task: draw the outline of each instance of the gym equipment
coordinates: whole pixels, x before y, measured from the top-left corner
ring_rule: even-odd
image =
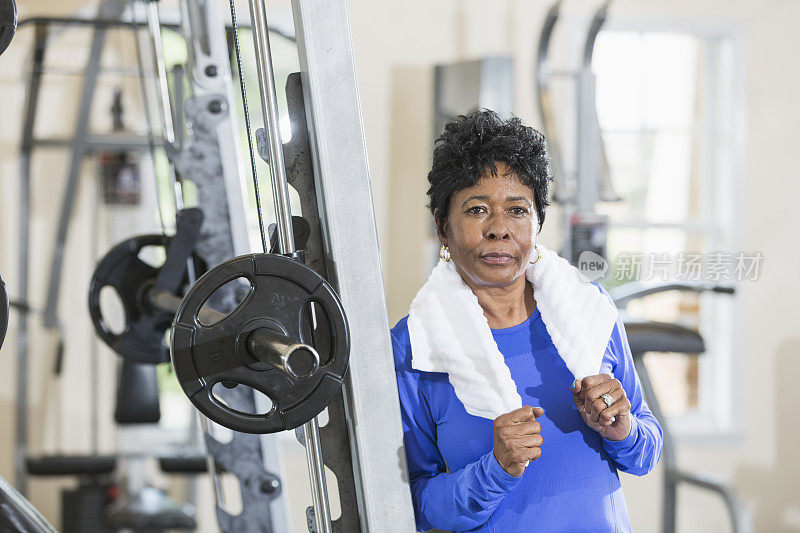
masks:
[[[389,522],[403,530],[414,528],[409,496],[397,471],[396,451],[402,448],[402,433],[394,426],[373,431],[377,421],[396,420],[399,415],[390,357],[374,357],[375,353],[389,354],[385,309],[379,300],[382,292],[377,247],[360,120],[346,10],[343,2],[296,1],[293,7],[301,61],[304,81],[293,94],[287,89],[291,108],[309,111],[308,123],[296,112],[291,115],[293,126],[292,146],[281,146],[275,91],[263,1],[253,0],[250,4],[262,102],[276,212],[277,253],[299,259],[304,255],[295,249],[288,197],[285,154],[292,154],[293,183],[298,184],[303,214],[311,228],[307,256],[318,271],[337,281],[339,291],[345,290],[354,309],[348,311],[348,323],[353,315],[359,323],[360,354],[373,354],[362,359],[354,387],[330,404],[325,453],[328,463],[336,475],[344,514],[335,522],[339,531],[379,530]],[[312,486],[313,511],[308,514],[316,531],[332,531],[322,457],[321,432],[315,419],[302,426]],[[210,454],[215,458],[231,456],[240,444],[235,441],[224,446],[207,435]],[[205,168],[190,167],[178,157],[175,164],[181,175],[193,177]],[[245,500],[258,485],[241,480]],[[218,202],[224,195],[217,195],[197,202],[201,207]],[[260,217],[264,252],[268,251],[264,220]],[[296,138],[309,141],[307,145],[295,143],[294,131],[301,134]],[[254,172],[257,207],[261,205]],[[219,308],[211,294],[208,306]],[[244,513],[250,509],[249,501],[244,501]],[[383,392],[376,403],[376,388]],[[222,223],[233,229],[229,218]],[[345,162],[339,154],[351,154]],[[224,531],[230,524],[219,521]],[[234,44],[239,58],[235,29]],[[311,135],[302,135],[307,126]],[[212,108],[226,110],[224,104]],[[245,113],[249,133],[249,114]],[[374,469],[377,460],[383,466]]]
[[[29,475],[41,477],[78,477],[79,483],[76,488],[62,491],[62,533],[107,532],[116,531],[123,528],[131,528],[136,530],[159,531],[163,529],[194,529],[196,525],[193,505],[173,503],[162,490],[144,485],[141,474],[145,465],[137,464],[126,469],[128,480],[122,495],[111,497],[121,489],[110,480],[124,458],[113,456],[45,456],[38,458],[28,458],[27,463]],[[159,459],[169,466],[171,461],[181,460],[167,457]],[[196,466],[193,462],[180,472],[189,472],[189,466]],[[139,365],[146,369],[152,369],[150,365]]]
[[[116,468],[117,458],[111,455],[90,456],[68,455],[53,455],[36,458],[27,458],[26,463],[28,472],[35,476],[94,476],[109,475]]]
[[[0,530],[5,532],[26,533],[56,533],[56,531],[38,511],[2,477],[0,477]]]
[[[666,419],[662,412],[644,360],[644,354],[651,352],[672,352],[697,357],[705,351],[705,341],[698,332],[676,324],[631,319],[626,316],[626,307],[630,301],[653,294],[667,291],[702,292],[706,291],[734,295],[735,288],[708,283],[694,283],[682,282],[647,285],[636,282],[613,288],[608,292],[621,311],[636,371],[639,376],[645,398],[649,407],[661,426],[663,434],[662,462],[664,469],[662,505],[662,533],[674,533],[676,529],[677,505],[677,489],[681,482],[714,492],[723,499],[731,521],[734,533],[750,533],[752,529],[751,518],[746,506],[731,487],[706,475],[700,475],[683,470],[677,465],[676,447]]]
[[[129,150],[106,150],[98,154],[99,174],[102,185],[103,202],[107,205],[136,205],[140,203],[141,197],[141,181],[138,163],[132,159]],[[122,90],[119,88],[114,91],[114,97],[111,109],[113,124],[113,134],[120,135],[124,134],[122,95]]]
[[[2,0],[0,3],[0,54],[2,54],[8,47],[15,33],[17,25],[17,14],[15,2],[14,0]]]
[[[124,360],[119,375],[114,416],[115,422],[120,426],[138,424],[157,424],[161,418],[158,384],[158,380],[155,368],[151,365],[137,363],[129,360]]]
[[[266,132],[273,200],[276,218],[277,246],[279,253],[296,259],[302,258],[295,249],[294,230],[290,205],[288,181],[280,132],[278,105],[272,61],[265,2],[260,0],[249,1],[263,120]],[[308,520],[318,533],[329,533],[332,529],[318,422],[316,416],[302,425],[305,440],[306,456],[310,479],[313,505],[313,519]],[[267,238],[261,204],[248,109],[245,104],[244,110],[253,180],[263,251],[267,254],[270,250]],[[247,103],[244,79],[241,73],[241,53],[237,36],[234,41],[243,103]],[[236,18],[234,1],[229,4],[235,32]],[[294,4],[292,10],[299,17],[299,4]]]
[[[146,454],[125,452],[119,455],[96,456],[60,455],[43,456],[27,459],[28,474],[36,476],[59,477],[66,476],[79,478],[79,485],[75,490],[62,490],[62,524],[65,533],[91,531],[115,531],[122,528],[132,528],[139,530],[159,531],[163,529],[193,529],[196,524],[193,505],[175,503],[161,490],[146,484]],[[125,358],[119,377],[114,418],[121,434],[133,425],[148,425],[158,423],[161,417],[156,372],[154,365],[135,363]],[[160,456],[159,460],[169,465],[172,458]],[[151,440],[147,446],[155,445]],[[188,472],[190,464],[183,470]]]
[[[175,503],[162,489],[147,484],[147,453],[121,453],[116,477],[119,481],[119,496],[104,509],[101,516],[112,530],[129,529],[136,531],[193,530],[196,526],[194,506],[188,503]],[[158,385],[155,366],[146,364],[140,364],[125,358],[120,375],[114,418],[121,433],[136,425],[157,424],[161,417]]]
[[[283,204],[275,229],[275,245],[264,247],[291,258],[306,259],[313,270],[331,282],[348,314],[351,348],[345,382],[328,407],[329,421],[320,429],[315,419],[304,425],[302,434],[309,464],[314,508],[308,515],[315,531],[355,532],[393,528],[404,531],[413,530],[413,513],[402,460],[402,434],[385,306],[376,231],[346,5],[343,0],[293,0],[293,12],[302,74],[290,76],[286,90],[293,138],[283,146],[280,141],[269,52],[264,1],[252,0],[250,5],[265,114],[273,116],[265,121],[271,172],[286,174],[272,187],[276,203]],[[164,143],[177,177],[175,202],[179,208],[181,176],[196,184],[196,200],[206,217],[194,253],[207,265],[216,265],[250,252],[245,214],[246,208],[236,146],[238,128],[229,110],[234,108],[229,76],[229,53],[214,2],[182,1],[183,31],[190,52],[186,71],[193,93],[182,108],[191,127],[185,138],[174,134],[176,144]],[[147,150],[152,144],[144,138],[110,139],[87,135],[84,127],[97,78],[102,34],[93,39],[74,139],[36,139],[32,132],[47,39],[47,25],[37,25],[22,146],[21,239],[20,267],[27,272],[30,157],[35,146],[69,146],[73,152],[54,253],[47,315],[54,320],[64,240],[77,185],[76,162],[100,141]],[[289,531],[288,521],[281,514],[280,478],[271,472],[281,468],[272,436],[233,432],[231,441],[217,440],[215,425],[204,426],[211,474],[224,470],[240,480],[243,511],[233,517],[217,506],[219,528],[226,532]],[[303,219],[309,223],[305,250],[294,246],[293,218],[288,206],[287,182],[297,189]],[[248,413],[257,405],[250,387],[220,388],[219,397],[227,404]],[[209,297],[206,307],[227,313],[237,305],[235,287],[224,286]],[[343,515],[331,521],[324,473],[326,465],[335,475]],[[102,20],[89,23],[100,33],[108,27],[122,26],[113,7],[104,5],[99,12]],[[156,3],[147,8],[150,39],[161,38]],[[27,297],[27,280],[20,278],[20,298]],[[162,113],[167,114],[165,91],[160,91]],[[165,297],[174,301],[179,293],[171,292]],[[21,323],[19,340],[26,341]],[[27,346],[20,346],[18,356],[24,355]],[[26,456],[24,442],[19,457]]]
[[[90,54],[85,72],[81,100],[78,106],[78,116],[72,138],[62,139],[42,138],[34,134],[40,93],[46,72],[45,61],[48,44],[53,41],[51,30],[53,26],[68,26],[80,24],[72,19],[41,19],[20,20],[19,28],[34,27],[33,45],[30,54],[32,60],[25,85],[26,95],[23,126],[21,132],[19,206],[19,279],[15,283],[17,298],[23,303],[29,301],[29,274],[31,243],[30,227],[31,205],[32,160],[35,150],[47,147],[65,147],[73,152],[63,199],[68,206],[61,212],[57,242],[54,248],[54,259],[58,256],[57,271],[51,273],[51,278],[60,279],[63,248],[58,246],[58,238],[66,239],[68,222],[73,212],[79,173],[84,157],[90,149],[112,143],[134,149],[146,147],[146,142],[141,138],[98,136],[88,135],[88,116],[99,72],[105,33],[108,24],[88,25],[97,29],[93,35]],[[28,331],[29,321],[27,315],[21,314],[17,322],[16,349],[16,373],[17,395],[15,419],[15,442],[16,454],[14,484],[23,495],[27,492],[25,461],[28,454],[28,382],[29,348]],[[117,3],[103,2],[98,10],[98,16],[113,25],[125,7]],[[45,311],[45,324],[50,328],[58,326],[54,300],[48,295],[48,303],[53,305]]]
[[[185,71],[191,86],[191,96],[185,101],[171,102],[172,95],[167,90],[165,61],[161,49],[161,26],[156,1],[146,4],[150,57],[158,79],[157,88],[159,117],[171,167],[169,176],[174,209],[183,208],[182,185],[184,176],[196,186],[196,205],[202,207],[205,221],[194,252],[208,265],[217,265],[251,250],[245,216],[247,206],[238,156],[237,139],[240,131],[231,109],[235,109],[231,79],[229,37],[238,42],[237,27],[233,28],[231,37],[225,35],[219,22],[223,18],[216,3],[186,0],[182,3],[183,21],[181,28],[189,52]],[[206,452],[214,459],[209,463],[218,494],[224,494],[218,472],[225,471],[238,478],[241,485],[242,511],[235,515],[229,514],[220,498],[216,507],[217,521],[222,532],[289,532],[288,503],[281,491],[274,489],[274,483],[280,484],[279,473],[282,467],[277,443],[270,437],[234,432],[223,442],[217,428],[201,419],[205,435]],[[226,404],[245,413],[258,412],[252,388],[241,386],[229,389],[220,385],[215,395]],[[210,297],[207,307],[226,312],[236,307],[238,296],[236,286],[225,286]],[[172,121],[172,109],[186,120]],[[173,128],[187,123],[191,125],[185,132]],[[173,302],[175,311],[179,302]]]
[[[193,285],[181,302],[172,331],[172,360],[176,375],[185,393],[196,407],[210,419],[233,430],[251,433],[270,433],[295,428],[313,419],[331,402],[341,387],[349,357],[349,334],[343,308],[331,286],[318,273],[296,261],[276,254],[255,254],[230,260],[210,270]],[[249,293],[230,315],[211,325],[204,324],[198,314],[211,294],[230,281],[243,277],[252,284]],[[216,399],[212,390],[220,382],[227,386],[239,383],[249,386],[269,397],[273,405],[265,415],[240,413]],[[322,359],[316,348],[329,339],[330,353]],[[327,330],[330,339],[313,335],[319,330]],[[321,322],[325,322],[325,328],[316,327]]]
[[[0,278],[0,348],[2,346],[7,329],[9,318],[9,300],[6,286],[1,277]]]
[[[318,271],[331,281],[345,309],[351,336],[349,367],[341,393],[328,407],[329,421],[317,434],[314,419],[303,427],[314,505],[311,520],[317,532],[397,531],[414,531],[413,510],[402,463],[403,442],[387,319],[369,177],[346,3],[341,0],[293,0],[292,7],[302,81],[287,81],[292,136],[280,160],[275,156],[281,149],[277,120],[265,122],[270,142],[270,171],[280,172],[286,163],[287,177],[300,194],[302,215],[311,223],[312,232],[322,229],[317,246],[310,237],[306,253],[310,265],[315,265],[313,257],[319,258]],[[330,522],[321,461],[317,462],[317,446],[324,452],[324,463],[336,476],[342,515]],[[260,0],[250,1],[254,30],[262,23],[264,3]],[[256,44],[258,66],[266,75],[268,55]],[[261,101],[270,102],[270,83],[261,85]],[[278,231],[289,229],[286,216],[277,216]],[[287,231],[278,240],[282,247],[293,242]],[[284,190],[273,183],[273,195],[281,195]],[[285,247],[277,251],[286,254],[293,250]],[[264,104],[262,112],[270,114]]]
[[[723,294],[735,294],[735,289],[729,286],[719,285],[708,282],[670,282],[654,284],[639,282],[630,282],[610,289],[609,293],[618,309],[622,310],[626,310],[629,302],[653,294],[669,291],[676,291],[702,293],[703,292],[711,292]]]
[[[560,178],[554,185],[553,197],[556,202],[564,204],[564,220],[565,236],[559,253],[573,264],[577,264],[582,252],[589,250],[605,258],[608,220],[596,212],[596,204],[600,201],[617,201],[621,199],[613,189],[595,104],[596,96],[595,78],[591,66],[594,47],[598,35],[606,20],[611,0],[606,0],[599,5],[592,18],[585,36],[581,66],[575,71],[559,71],[552,68],[549,56],[554,31],[558,21],[563,0],[556,0],[551,6],[545,18],[540,35],[536,56],[536,67],[537,101],[551,158],[552,172]],[[576,147],[574,151],[561,150],[553,107],[551,83],[554,78],[566,79],[575,84],[577,119]],[[562,157],[565,152],[575,153],[577,159],[570,165]]]
[[[170,500],[163,491],[154,487],[144,486],[130,498],[120,498],[111,504],[105,511],[107,522],[113,531],[125,529],[154,531],[169,530],[195,530],[194,507],[188,504],[177,505]]]
[[[169,350],[166,344],[165,335],[172,322],[173,314],[154,305],[154,301],[159,290],[159,277],[163,278],[168,266],[173,266],[166,261],[162,268],[157,268],[140,259],[139,255],[145,247],[160,247],[171,249],[176,239],[156,234],[127,239],[110,250],[97,265],[90,284],[89,301],[90,316],[98,336],[120,355],[134,362],[153,364],[169,361]],[[125,311],[125,329],[118,333],[113,333],[102,313],[100,302],[101,291],[105,287],[112,287],[117,291]],[[187,284],[186,263],[180,264],[183,284]],[[199,271],[203,270],[202,261],[194,255],[195,268]]]
[[[175,325],[172,331],[173,363],[178,380],[189,398],[201,412],[224,427],[247,433],[269,433],[296,428],[321,412],[339,391],[346,370],[349,353],[349,334],[342,306],[330,285],[318,274],[301,263],[276,254],[261,254],[236,258],[217,266],[197,281],[182,300],[172,291],[186,282],[185,259],[190,256],[202,218],[197,209],[182,211],[176,236],[148,235],[128,239],[116,246],[99,262],[91,281],[89,301],[90,313],[98,335],[128,362],[159,364],[168,350],[164,337],[174,317]],[[228,387],[239,382],[260,391],[272,400],[272,407],[266,415],[250,415],[238,412],[217,399],[211,390],[220,381]],[[214,293],[229,282],[241,277],[252,284],[246,296],[228,316],[204,305]],[[101,311],[100,300],[101,289],[111,286],[118,292],[125,310],[126,328],[120,333],[112,332]],[[162,246],[168,250],[163,267],[153,267],[138,257],[147,246]],[[331,347],[323,361],[315,347],[322,344]],[[181,276],[183,283],[169,282]],[[200,260],[195,257],[195,265],[200,268]]]
[[[74,477],[79,481],[76,487],[63,490],[61,496],[61,533],[82,533],[88,531],[100,533],[112,532],[103,519],[103,511],[113,500],[110,489],[112,485],[111,478],[117,466],[117,457],[108,455],[89,456],[71,455],[52,455],[33,458],[29,457],[25,460],[26,473],[32,476],[49,478]]]
[[[63,490],[61,496],[61,533],[82,533],[86,532],[99,533],[114,533],[113,529],[109,527],[104,518],[104,511],[113,501],[112,495],[115,491],[115,486],[109,483],[82,478],[77,487]]]
[[[86,155],[99,150],[148,150],[165,145],[161,136],[91,134],[86,130],[98,77],[109,70],[138,76],[145,82],[148,78],[139,44],[139,20],[122,21],[118,19],[125,4],[112,0],[101,3],[96,19],[52,17],[37,17],[20,21],[19,27],[29,27],[33,33],[32,60],[24,85],[26,89],[25,117],[21,133],[19,207],[19,278],[14,282],[19,301],[26,302],[29,295],[30,231],[32,160],[42,149],[67,149],[72,161],[66,178],[47,294],[45,325],[58,324],[57,311],[63,251],[77,195],[81,164]],[[147,29],[160,39],[160,28],[182,32],[190,51],[186,71],[193,96],[187,100],[180,124],[191,123],[191,131],[176,149],[167,153],[182,174],[190,177],[197,187],[197,202],[207,207],[205,228],[196,251],[206,264],[216,264],[250,250],[245,218],[246,206],[237,156],[236,140],[239,130],[226,102],[231,101],[229,49],[230,27],[223,26],[217,3],[186,0],[183,24],[160,24],[157,9],[148,9]],[[243,532],[268,530],[278,533],[289,532],[287,505],[281,494],[279,476],[281,465],[278,447],[269,437],[237,433],[223,443],[206,433],[206,450],[214,458],[212,471],[217,468],[235,475],[242,484],[243,511],[231,516],[220,504],[216,507],[221,530]],[[53,36],[71,28],[89,28],[94,32],[85,69],[68,72],[80,76],[83,83],[74,134],[65,138],[50,138],[37,135],[35,127],[41,90],[51,69],[46,66],[48,46],[54,42]],[[16,350],[17,388],[15,440],[16,454],[14,484],[24,494],[27,487],[28,427],[28,316],[21,313],[17,320]],[[116,28],[136,35],[138,69],[108,69],[100,64],[106,32]],[[253,397],[240,387],[220,393],[227,403],[251,410],[254,403]],[[292,41],[294,37],[270,27],[270,32]],[[220,112],[210,113],[211,101],[220,106]],[[223,309],[227,297],[215,305]]]

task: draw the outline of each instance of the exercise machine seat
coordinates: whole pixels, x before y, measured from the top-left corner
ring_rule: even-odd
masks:
[[[117,463],[117,457],[112,455],[91,456],[71,455],[51,455],[53,456],[29,457],[26,461],[26,468],[31,475],[38,476],[106,475],[111,473],[115,470]]]
[[[624,324],[631,351],[634,357],[640,356],[646,352],[670,352],[691,354],[705,352],[705,347],[703,338],[698,332],[676,324],[637,320],[628,320]]]

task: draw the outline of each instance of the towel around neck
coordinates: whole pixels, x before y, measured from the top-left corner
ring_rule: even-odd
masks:
[[[476,296],[463,280],[452,262],[440,261],[414,299],[409,310],[408,324],[412,353],[412,367],[419,371],[447,373],[457,396],[469,414],[491,419],[521,407],[521,399],[504,359],[498,348]],[[525,277],[533,286],[535,300],[546,328],[559,354],[576,379],[597,374],[617,317],[617,309],[610,300],[561,256],[539,244],[540,259],[526,270]]]

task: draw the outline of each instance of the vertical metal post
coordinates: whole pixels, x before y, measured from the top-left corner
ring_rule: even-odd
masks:
[[[67,234],[78,187],[81,167],[89,146],[87,139],[90,112],[100,66],[100,61],[105,41],[106,28],[101,25],[95,28],[91,43],[91,50],[85,69],[81,98],[78,110],[78,116],[72,139],[72,154],[58,222],[58,229],[51,264],[47,301],[44,316],[45,327],[54,328],[57,324],[57,310],[63,261]],[[97,18],[118,19],[121,15],[125,6],[120,0],[106,0],[98,9]]]
[[[162,134],[167,145],[174,147],[176,136],[170,100],[170,94],[163,51],[163,45],[157,0],[149,0],[145,2],[148,27],[152,47],[157,78],[157,85],[159,101],[161,108],[159,115],[161,120]],[[170,186],[177,212],[184,208],[182,189],[176,177],[174,167],[170,162],[169,169]]]
[[[175,140],[175,133],[173,121],[173,116],[169,99],[168,97],[169,93],[165,62],[163,52],[163,46],[159,18],[158,5],[156,1],[147,1],[145,4],[149,32],[153,49],[158,84],[159,102],[162,108],[160,115],[161,122],[164,138],[167,143],[173,144]]]
[[[289,254],[295,251],[288,188],[280,132],[277,99],[269,39],[267,18],[264,0],[250,0],[249,4],[253,31],[253,36],[260,89],[263,118],[269,141],[270,170],[277,225],[279,250],[284,254]]]
[[[25,119],[23,124],[21,145],[19,199],[20,210],[19,225],[20,236],[17,291],[18,299],[24,304],[28,303],[29,291],[30,236],[31,176],[30,167],[33,148],[33,133],[48,35],[48,28],[46,24],[36,24],[33,52],[33,60],[30,68],[25,107]],[[27,481],[25,461],[27,455],[28,407],[27,397],[29,340],[28,335],[28,313],[22,312],[17,314],[17,375],[15,435],[15,467],[14,484],[23,496],[27,490]]]
[[[176,148],[180,148],[183,142],[184,134],[184,95],[183,86],[185,78],[183,66],[179,65],[175,65],[172,70],[173,84],[173,88],[170,99],[174,104],[173,113],[173,124],[179,125],[175,130],[175,143]]]
[[[92,335],[90,343],[90,396],[91,400],[90,415],[90,448],[93,455],[99,455],[99,405],[100,401],[99,392],[99,340],[96,335]],[[92,241],[90,261],[94,265],[99,257],[100,226],[99,221],[101,217],[100,200],[102,192],[102,185],[100,180],[94,180],[92,199],[91,237]]]
[[[356,501],[362,531],[414,531],[414,516],[404,458],[402,426],[381,271],[380,257],[350,31],[346,0],[292,0],[292,7],[316,187],[324,233],[329,275],[336,280],[336,287],[346,312],[351,334],[351,353],[348,371],[343,388],[343,409],[332,415],[323,432],[326,438],[322,446],[330,465],[349,463],[354,479],[355,491],[338,493],[344,511]],[[334,433],[327,430],[340,424],[347,430]],[[351,526],[342,533],[358,530]]]
[[[181,28],[188,47],[187,74],[192,87],[192,94],[182,109],[191,128],[181,145],[170,157],[179,175],[190,176],[197,189],[197,203],[205,208],[204,237],[197,244],[196,253],[210,266],[251,251],[246,220],[246,184],[237,143],[239,129],[236,121],[228,44],[219,3],[205,0],[181,0]],[[227,532],[287,532],[291,529],[287,495],[280,490],[280,473],[283,469],[276,435],[254,435],[234,432],[230,441],[222,442],[216,432],[209,433],[206,427],[205,438],[207,452],[215,465],[238,478],[241,486],[242,508],[240,513],[233,515],[218,504],[216,509],[220,530]],[[259,407],[252,391],[239,387],[220,392],[221,399],[240,411],[251,412]],[[235,290],[226,290],[215,293],[212,304],[231,310],[235,305]],[[195,155],[199,151],[205,155],[201,162]]]
[[[578,122],[577,126],[578,136],[578,176],[576,202],[576,208],[579,213],[593,212],[596,204],[599,200],[599,133],[595,127],[596,115],[595,103],[596,93],[594,75],[590,68],[586,68],[578,75]]]
[[[662,451],[661,462],[664,470],[662,504],[662,533],[674,533],[676,524],[677,480],[675,476],[676,458],[675,452],[672,446],[672,436],[666,424],[644,361],[642,353],[633,353],[634,366],[640,381],[644,397],[653,414],[660,424],[662,429]]]
[[[292,221],[287,180],[280,134],[277,98],[268,31],[268,25],[264,0],[249,0],[250,9],[263,115],[269,142],[270,170],[278,236],[278,248],[281,254],[291,254],[295,252]],[[332,529],[318,422],[315,418],[303,426],[307,462],[309,471],[317,533],[331,533]]]
[[[677,483],[673,476],[671,471],[665,470],[664,475],[662,503],[662,524],[661,533],[675,533],[677,508],[676,509],[677,497]]]

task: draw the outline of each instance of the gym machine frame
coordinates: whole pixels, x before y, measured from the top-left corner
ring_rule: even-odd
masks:
[[[321,260],[317,267],[326,271],[328,279],[335,280],[353,332],[350,371],[341,393],[329,407],[329,423],[320,430],[312,420],[301,432],[309,460],[314,498],[315,531],[414,530],[414,526],[402,452],[402,434],[388,331],[364,143],[345,2],[293,1],[293,9],[303,81],[295,86],[292,119],[309,129],[298,137],[309,140],[306,152],[308,176],[292,176],[290,183],[310,185],[299,193],[307,196],[303,214],[321,222],[320,249],[316,251]],[[281,160],[284,152],[292,153],[291,146],[281,144],[278,132],[274,82],[272,78],[263,1],[250,1],[263,101],[269,135],[269,157],[278,217],[279,252],[293,254],[291,215],[288,206],[287,180]],[[323,464],[336,473],[343,512],[342,517],[331,523],[328,517]],[[241,205],[241,179],[233,174],[225,179],[225,203],[229,214]],[[228,219],[229,241],[246,242],[246,231]],[[208,448],[218,464],[229,445]],[[223,170],[237,166],[229,157],[223,157]],[[180,154],[172,154],[171,163],[181,171]],[[90,82],[86,80],[83,101],[91,98]],[[184,23],[192,18],[185,15],[194,3],[184,2]],[[270,527],[262,522],[252,524],[252,531]],[[236,153],[225,145],[220,137],[219,150]],[[151,37],[159,26],[149,21]],[[38,92],[38,79],[31,85],[32,93]],[[169,108],[162,105],[163,118],[169,116]],[[315,213],[305,213],[305,207],[313,205]],[[76,138],[85,138],[85,131],[76,131]],[[208,31],[211,18],[202,16]],[[210,96],[196,89],[195,97]],[[229,90],[222,97],[231,103]],[[57,249],[53,266],[60,262]],[[192,172],[179,172],[193,179]],[[162,89],[162,104],[168,101]],[[296,157],[302,150],[294,147]],[[225,102],[219,103],[227,113]]]
[[[316,192],[316,203],[306,202],[304,206],[315,205],[317,212],[304,212],[313,227],[317,217],[321,225],[324,263],[328,279],[333,280],[347,314],[351,335],[351,351],[349,371],[339,399],[329,406],[329,422],[321,432],[313,419],[302,428],[313,493],[315,531],[414,530],[414,523],[404,465],[397,459],[403,448],[399,409],[378,254],[378,247],[346,8],[345,1],[295,0],[292,5],[301,68],[303,108],[307,130],[314,178],[300,195],[312,187]],[[291,256],[295,252],[284,153],[278,126],[277,105],[263,0],[250,0],[262,105],[268,139],[270,168],[277,219],[278,251]],[[324,463],[337,475],[343,512],[340,520],[330,522],[324,479]],[[299,110],[291,119],[299,119]]]
[[[751,533],[753,529],[752,518],[747,506],[738,495],[737,491],[722,481],[706,475],[689,472],[680,468],[678,464],[675,443],[666,418],[662,412],[643,357],[646,352],[666,352],[681,353],[698,356],[705,351],[705,341],[698,332],[676,324],[627,319],[627,306],[631,301],[654,294],[672,291],[701,293],[708,292],[733,295],[735,288],[708,282],[669,282],[652,285],[639,282],[632,282],[611,289],[609,293],[625,319],[624,324],[629,340],[636,370],[641,382],[644,395],[663,432],[663,444],[662,461],[664,469],[662,501],[661,533],[675,533],[677,523],[677,487],[683,483],[718,494],[722,499],[731,522],[732,533]]]
[[[398,460],[398,449],[402,455],[402,436],[395,379],[389,339],[367,165],[346,9],[344,1],[294,0],[293,11],[302,75],[301,91],[286,90],[296,98],[289,103],[302,140],[308,138],[311,175],[293,175],[294,184],[306,183],[300,189],[304,213],[313,228],[318,222],[322,229],[321,250],[308,250],[322,255],[327,278],[334,281],[347,312],[352,334],[350,370],[340,396],[329,407],[329,422],[321,432],[315,419],[304,425],[301,439],[306,448],[314,505],[308,520],[314,531],[413,530],[414,526],[404,464]],[[264,0],[250,0],[250,6],[268,151],[277,219],[277,252],[296,258],[284,153],[294,153],[296,164],[303,149],[295,144],[294,148],[281,144]],[[323,467],[327,464],[337,476],[343,511],[341,519],[330,522]],[[265,253],[268,249],[261,219],[262,237]]]
[[[576,251],[588,242],[595,240],[595,236],[587,238],[586,232],[598,231],[602,233],[602,255],[605,255],[607,217],[597,214],[595,207],[599,201],[617,201],[621,199],[613,189],[596,108],[596,90],[595,77],[591,68],[593,52],[597,37],[607,18],[611,0],[604,0],[595,11],[585,35],[580,67],[575,71],[556,70],[551,67],[549,55],[554,31],[559,19],[563,0],[556,0],[547,12],[541,31],[536,52],[535,79],[537,90],[537,101],[554,173],[561,178],[562,183],[554,188],[553,197],[555,201],[564,205],[563,219],[565,232],[560,254],[573,264],[577,263]],[[556,134],[556,120],[553,107],[551,81],[555,78],[567,79],[575,83],[577,115],[576,128],[576,167],[574,171],[565,169],[562,149]]]
[[[316,485],[315,508],[316,531],[413,531],[414,523],[404,464],[397,459],[403,448],[399,410],[382,281],[374,217],[346,6],[345,1],[294,0],[292,4],[301,70],[303,103],[308,130],[318,213],[323,232],[325,267],[345,307],[351,333],[350,365],[340,399],[329,405],[329,422],[321,431],[318,454],[315,422],[306,425],[304,434],[312,478],[320,475],[321,458],[337,476],[343,516],[331,525],[325,518],[324,485]],[[291,254],[293,243],[288,198],[286,185],[279,132],[263,0],[250,0],[265,122],[270,138],[270,158],[278,224],[280,251]],[[302,213],[314,218],[317,213]]]
[[[121,134],[89,135],[87,131],[89,108],[97,78],[105,69],[101,70],[99,62],[103,47],[105,31],[109,29],[136,30],[137,22],[119,20],[119,9],[106,6],[98,14],[101,18],[90,19],[59,17],[33,17],[19,21],[18,28],[32,27],[34,34],[31,63],[28,74],[20,148],[20,214],[19,283],[15,286],[18,295],[12,304],[21,310],[17,320],[17,366],[18,401],[16,405],[16,439],[15,484],[24,495],[27,485],[25,462],[27,451],[27,436],[28,314],[30,247],[30,205],[31,162],[35,149],[52,149],[65,148],[71,151],[71,163],[66,178],[66,184],[50,273],[45,312],[45,326],[52,329],[58,326],[57,310],[63,253],[79,180],[80,162],[94,150],[113,149],[146,151],[151,141],[146,137]],[[42,77],[49,73],[81,75],[85,78],[78,115],[78,126],[73,136],[66,138],[42,138],[34,135]],[[86,27],[95,29],[89,59],[84,70],[71,71],[46,68],[44,62],[52,27]],[[180,25],[164,23],[163,27],[176,31],[180,30]],[[140,75],[136,70],[120,71],[124,75]],[[270,29],[289,39],[293,38],[276,30]]]
[[[18,300],[24,307],[28,299],[28,274],[30,242],[29,231],[31,161],[35,148],[70,148],[71,158],[61,209],[50,274],[45,313],[45,327],[58,327],[57,307],[64,247],[80,178],[80,167],[85,156],[95,149],[152,149],[153,138],[124,135],[88,135],[89,112],[97,79],[101,71],[100,62],[107,28],[126,28],[137,32],[140,22],[119,20],[126,2],[111,0],[101,3],[96,19],[39,17],[20,21],[20,27],[31,25],[35,31],[32,62],[26,87],[25,118],[21,137],[20,178],[20,242]],[[44,63],[51,26],[93,27],[90,52],[83,74],[83,84],[74,135],[67,139],[38,138],[34,136],[34,127],[43,75],[49,72]],[[273,505],[249,506],[248,513],[242,513],[227,525],[227,530],[249,530],[236,522],[261,523],[271,531],[283,531],[286,512],[281,502],[279,477],[270,470],[280,471],[280,462],[274,443],[270,442],[270,437],[236,434],[234,439],[243,444],[235,452],[221,452],[212,464],[240,474],[244,464],[250,463],[246,477],[265,490],[258,494],[273,501]],[[15,484],[24,495],[27,489],[28,429],[27,423],[28,345],[28,318],[26,313],[20,313],[17,332],[17,372],[18,394],[16,422]],[[235,173],[231,180],[235,186],[228,188],[241,193],[235,149],[231,142],[233,135],[227,135],[228,174]],[[216,27],[216,51],[223,68],[228,67],[226,37],[218,35],[222,26]],[[234,255],[231,245],[233,232],[228,232],[227,245],[218,248],[223,255],[220,260]],[[188,24],[164,26],[173,30],[183,30],[192,47],[192,27]],[[243,220],[244,202],[242,198],[238,211],[242,218],[242,228],[235,232],[239,241],[246,238]],[[220,507],[218,519],[223,522],[228,518]],[[195,29],[195,34],[208,35],[207,29]],[[198,17],[194,20],[203,24],[206,17]],[[198,93],[209,88],[194,86]],[[96,420],[98,414],[94,411],[91,419]],[[195,48],[202,49],[200,43],[194,43]]]
[[[161,41],[161,30],[157,2],[146,2],[147,26],[158,84],[159,115],[170,165],[170,181],[176,215],[184,207],[178,175],[192,180],[197,188],[198,204],[203,207],[204,223],[202,237],[197,242],[195,252],[208,265],[215,265],[249,250],[249,242],[245,217],[245,190],[238,160],[238,148],[235,141],[238,130],[232,111],[234,99],[230,78],[229,50],[223,25],[214,23],[222,18],[215,2],[198,2],[185,0],[180,3],[182,19],[181,28],[189,50],[188,73],[194,93],[186,102],[176,103],[192,126],[190,135],[175,145],[179,132],[174,129],[172,111]],[[216,433],[202,418],[209,463],[217,490],[217,520],[222,531],[286,531],[286,501],[281,493],[280,475],[281,465],[274,437],[233,432],[230,441],[224,442],[215,437]],[[229,514],[223,507],[224,492],[220,488],[219,469],[231,473],[239,480],[242,492],[242,511],[236,515]],[[219,391],[222,400],[242,411],[256,411],[255,396],[240,387]],[[217,295],[209,302],[225,310],[235,306],[232,290]],[[194,281],[192,271],[187,268],[190,283]],[[202,160],[196,157],[197,152],[203,154]]]

